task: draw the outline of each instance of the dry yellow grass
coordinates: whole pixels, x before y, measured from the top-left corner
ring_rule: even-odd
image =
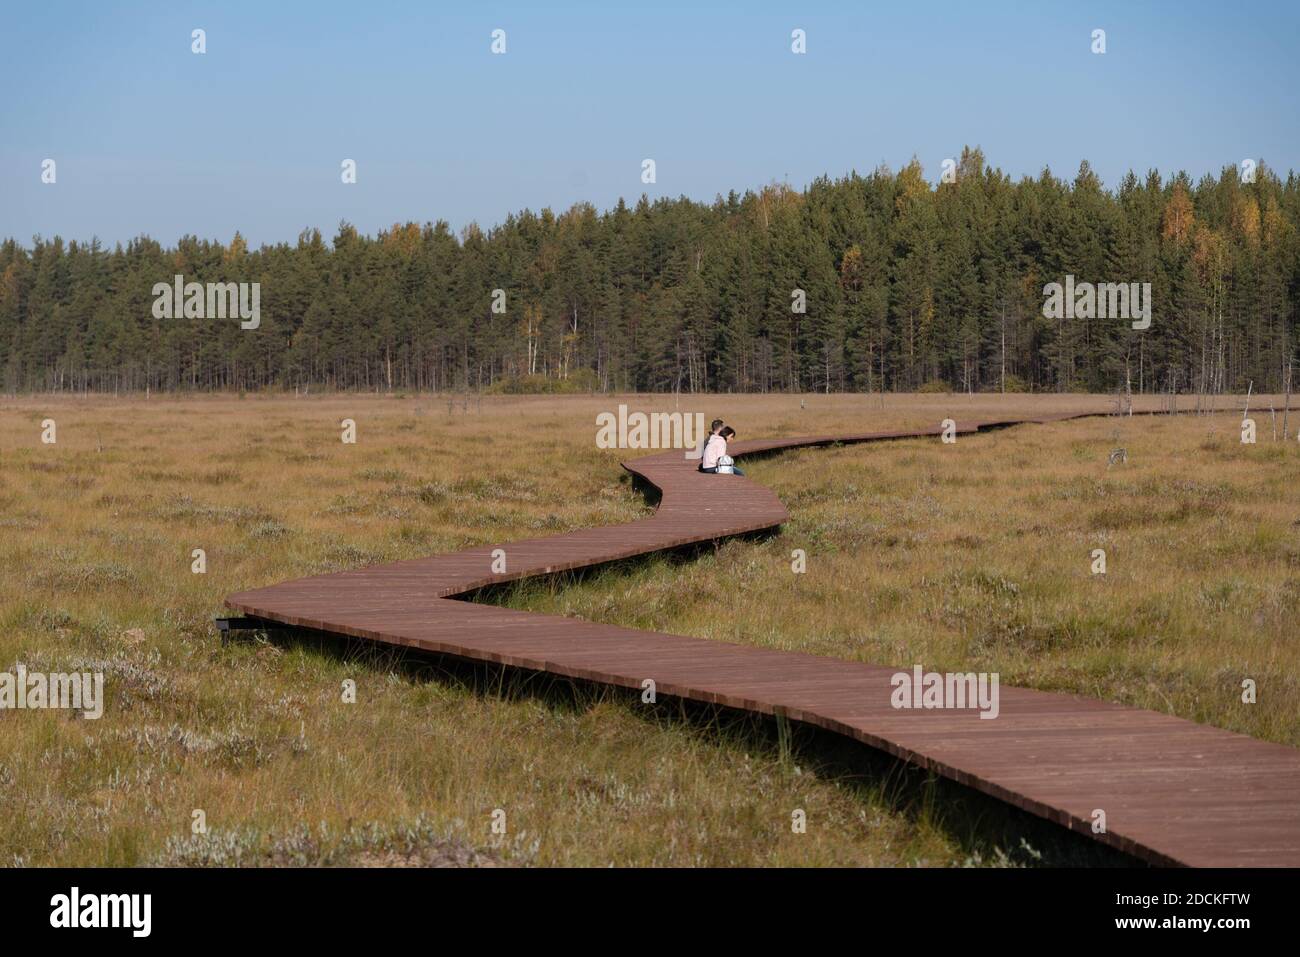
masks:
[[[792,750],[762,726],[727,718],[649,719],[626,697],[467,673],[427,674],[381,650],[361,656],[310,640],[219,644],[209,622],[227,593],[296,576],[628,519],[647,513],[616,465],[622,454],[595,448],[595,414],[618,405],[673,409],[670,398],[492,398],[450,411],[446,398],[344,396],[324,398],[0,399],[0,670],[103,670],[109,698],[104,719],[88,722],[57,712],[0,712],[0,861],[39,864],[207,863],[944,864],[1034,859],[1018,845],[1019,818],[995,835],[927,787],[828,764],[836,745],[798,736]],[[1300,443],[1274,443],[1265,410],[1257,446],[1241,445],[1235,415],[1087,420],[962,437],[951,448],[931,439],[797,452],[752,462],[747,474],[777,490],[793,514],[783,534],[763,542],[732,542],[689,563],[652,559],[565,586],[527,583],[504,600],[602,621],[892,664],[1001,672],[1003,682],[1104,697],[1294,745],[1300,743],[1297,618],[1300,607]],[[1087,397],[868,397],[683,397],[681,408],[734,421],[742,437],[898,427],[1096,405]],[[1240,703],[1241,678],[1259,682],[1259,704]],[[791,574],[790,549],[808,550],[808,574]],[[808,834],[790,834],[790,811],[808,810]],[[1090,575],[1092,548],[1107,550],[1107,575]],[[340,443],[340,419],[357,420],[357,445]],[[40,444],[42,419],[57,420],[58,444]],[[507,835],[490,834],[490,812],[506,810]],[[207,574],[191,574],[191,549],[206,549]],[[344,678],[358,682],[358,704],[339,702]],[[191,834],[193,810],[205,811],[208,835]],[[1106,466],[1115,445],[1128,448],[1127,465]]]

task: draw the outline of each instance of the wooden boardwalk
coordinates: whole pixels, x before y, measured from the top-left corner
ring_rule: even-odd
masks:
[[[889,667],[619,627],[453,599],[485,585],[572,569],[781,525],[789,516],[776,494],[744,477],[701,475],[677,450],[624,462],[624,467],[662,490],[656,514],[639,521],[301,579],[232,595],[226,606],[254,618],[634,689],[653,678],[657,693],[790,718],[847,736],[1154,863],[1199,866],[1300,866],[1300,751],[1166,715],[1075,696],[1002,686],[998,718],[981,719],[977,710],[894,710],[890,677],[914,662]],[[937,429],[733,442],[733,456],[812,445],[937,436]],[[959,423],[958,432],[1029,422],[1054,421],[1098,413],[1065,413],[1030,419]],[[505,572],[494,574],[492,551],[505,550]],[[1092,831],[1096,810],[1105,812],[1106,832]]]

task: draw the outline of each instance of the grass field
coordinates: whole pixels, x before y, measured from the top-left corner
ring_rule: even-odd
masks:
[[[45,865],[260,863],[354,864],[991,865],[1077,860],[1094,852],[1034,822],[821,737],[718,713],[647,718],[631,696],[468,669],[442,668],[302,636],[220,644],[210,623],[226,594],[298,576],[637,518],[649,510],[617,464],[634,453],[595,448],[595,415],[618,405],[673,410],[673,397],[487,398],[480,403],[425,396],[186,398],[0,398],[0,671],[103,671],[108,699],[103,719],[89,722],[60,711],[0,711],[0,863]],[[1000,672],[1002,682],[1117,701],[1300,746],[1300,442],[1274,441],[1267,398],[1253,398],[1259,442],[1240,443],[1240,398],[1230,414],[1091,419],[960,437],[953,447],[928,439],[799,451],[753,461],[746,474],[778,492],[793,518],[778,537],[727,543],[690,561],[654,557],[568,582],[526,582],[496,600],[599,621],[893,665]],[[1104,405],[1096,396],[812,396],[682,398],[680,408],[730,420],[742,437],[890,428]],[[807,810],[807,834],[790,833],[791,808]],[[807,550],[807,574],[791,573],[793,548]],[[1257,681],[1258,703],[1241,703],[1242,679]],[[357,444],[340,442],[342,419],[356,420]],[[341,682],[357,682],[357,704],[340,702]],[[493,810],[507,812],[507,834],[491,833]],[[1091,574],[1095,548],[1106,550],[1106,575]],[[40,442],[44,419],[56,421],[57,443]],[[193,549],[206,551],[206,574],[192,573]],[[1122,445],[1128,462],[1109,467],[1108,453]],[[192,833],[200,809],[207,834]]]

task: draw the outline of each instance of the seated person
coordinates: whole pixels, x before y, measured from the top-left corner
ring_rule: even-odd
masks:
[[[716,473],[718,458],[725,453],[726,443],[719,433],[723,424],[719,420],[715,420],[716,424],[705,441],[698,470],[702,472]]]
[[[740,469],[734,466],[732,458],[726,454],[727,444],[730,438],[735,436],[735,430],[729,426],[725,426],[717,433],[710,435],[705,445],[699,471],[712,474],[733,474],[740,475],[744,474]]]
[[[714,419],[710,426],[709,432],[700,442],[694,455],[688,454],[687,458],[699,458],[702,464],[704,451],[710,440],[717,436],[724,425],[723,419]],[[697,465],[697,470],[701,470]]]

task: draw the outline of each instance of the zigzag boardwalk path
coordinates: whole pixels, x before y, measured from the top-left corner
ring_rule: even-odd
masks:
[[[978,710],[896,710],[889,705],[895,668],[639,630],[454,600],[485,585],[582,567],[779,526],[789,515],[775,493],[745,478],[702,475],[676,450],[625,462],[626,469],[662,490],[658,511],[639,521],[306,578],[231,595],[226,606],[252,618],[635,689],[653,678],[658,693],[801,721],[848,736],[1154,863],[1200,866],[1300,866],[1300,750],[1153,712],[1080,697],[1003,686],[997,719],[980,719]],[[734,442],[734,456],[804,446],[938,435],[937,429]],[[1065,419],[1101,413],[1066,413],[1040,417],[959,424],[958,431]],[[495,547],[506,550],[506,573],[491,571]],[[1094,810],[1105,811],[1106,831],[1093,833]]]

